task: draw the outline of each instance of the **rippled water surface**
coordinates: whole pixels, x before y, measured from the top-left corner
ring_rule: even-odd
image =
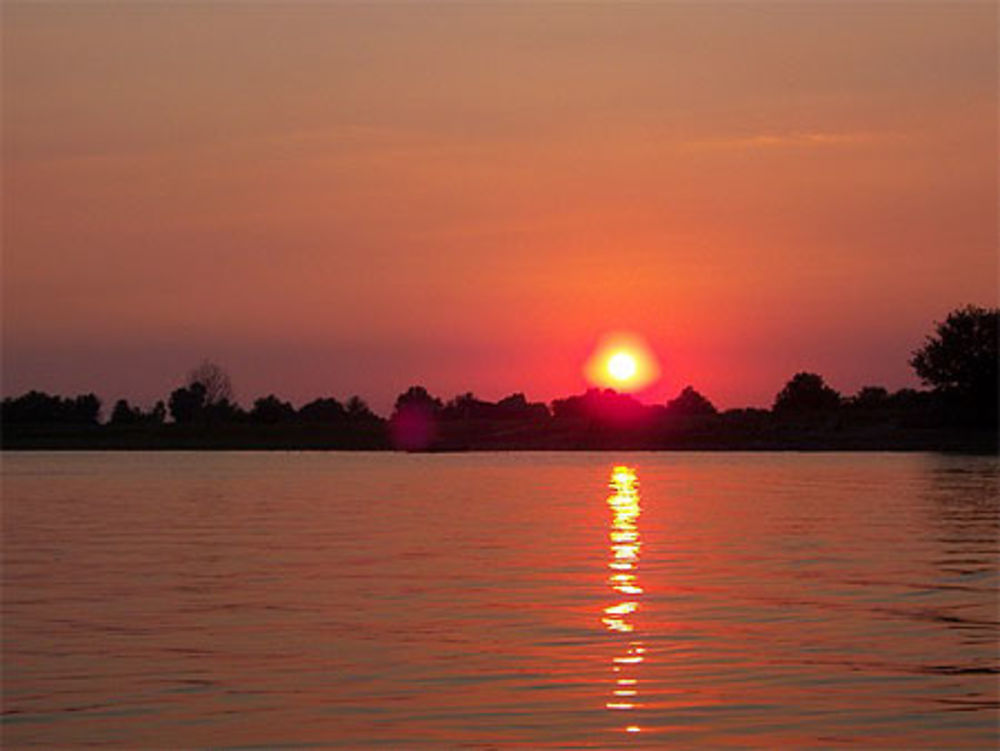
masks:
[[[998,466],[996,458],[866,454],[505,454],[427,455],[306,453],[7,453],[3,457],[3,747],[424,748],[562,747],[749,748],[992,748],[997,744]]]

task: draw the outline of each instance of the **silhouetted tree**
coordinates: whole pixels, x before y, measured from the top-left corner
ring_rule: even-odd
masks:
[[[268,424],[284,423],[293,421],[296,416],[296,411],[290,403],[281,400],[273,394],[256,400],[252,409],[249,414],[249,418],[253,422]]]
[[[320,398],[310,402],[299,409],[298,416],[303,422],[316,423],[330,423],[343,421],[348,416],[345,408],[340,402],[333,398]]]
[[[427,411],[431,413],[436,413],[442,409],[442,404],[441,400],[431,395],[424,386],[411,386],[408,390],[397,397],[395,404],[395,411],[399,412],[406,408],[419,408]]]
[[[19,397],[4,399],[0,413],[0,420],[5,424],[52,424],[95,425],[99,423],[101,401],[93,394],[80,395],[73,398],[64,398],[33,390]]]
[[[497,405],[500,409],[513,414],[521,413],[529,409],[529,404],[524,393],[518,392],[510,395],[500,400]]]
[[[666,409],[668,414],[682,416],[714,415],[718,412],[713,404],[691,386],[686,386],[676,398],[667,402]]]
[[[61,414],[63,412],[62,401],[59,397],[51,396],[46,393],[32,390],[16,398],[5,398],[2,407],[2,416],[4,424],[39,424],[59,422],[63,421]]]
[[[926,405],[932,395],[927,392],[923,392],[910,388],[902,388],[889,395],[888,400],[890,405],[894,408],[905,410],[913,409],[920,406]]]
[[[18,397],[8,397],[4,399],[0,408],[0,416],[4,425],[39,423],[51,421],[52,407],[49,402],[53,397],[38,391],[32,390]]]
[[[204,389],[204,404],[207,406],[219,404],[223,402],[233,402],[234,392],[230,378],[224,369],[210,361],[206,360],[188,373],[187,380],[188,389],[196,384],[200,384]]]
[[[110,419],[110,424],[115,425],[132,425],[141,422],[141,410],[131,407],[128,401],[124,399],[119,399],[115,404]]]
[[[139,407],[132,407],[126,399],[120,399],[115,406],[110,421],[113,425],[161,425],[165,421],[166,413],[166,408],[163,401],[158,401],[150,411],[146,412]]]
[[[237,404],[227,399],[222,399],[221,401],[206,405],[204,409],[204,416],[207,422],[212,423],[225,423],[242,421],[249,415]]]
[[[442,410],[442,416],[446,419],[484,419],[492,416],[496,405],[476,398],[471,391],[464,394],[458,395],[449,401]]]
[[[543,403],[536,402],[534,403],[528,402],[523,393],[515,393],[497,402],[497,416],[501,418],[538,420],[550,417],[549,408]]]
[[[841,399],[839,393],[828,386],[820,375],[812,373],[800,372],[795,375],[776,396],[773,407],[773,412],[778,415],[804,414],[835,410],[840,404]]]
[[[78,396],[73,401],[73,409],[74,417],[72,421],[77,423],[95,425],[99,423],[101,402],[99,398],[92,393]]]
[[[205,386],[199,382],[194,382],[190,386],[178,388],[170,394],[168,404],[170,413],[174,421],[179,424],[186,424],[194,422],[203,417],[206,400]]]
[[[634,423],[650,415],[650,410],[632,396],[619,393],[612,389],[602,389],[590,388],[583,394],[552,401],[552,414],[557,418],[584,418],[607,423]]]
[[[229,375],[219,366],[207,360],[188,373],[186,385],[171,393],[168,404],[170,412],[176,422],[181,424],[197,422],[210,423],[234,422],[245,418],[246,414],[233,400],[233,390]]]
[[[914,352],[909,362],[922,382],[940,392],[957,396],[995,410],[997,402],[998,376],[998,324],[1000,309],[988,309],[970,305],[951,312],[943,323],[937,323],[934,334],[927,337],[923,346]]]
[[[442,409],[441,415],[444,419],[455,420],[536,420],[550,417],[547,406],[541,403],[529,403],[523,393],[512,394],[496,403],[479,399],[470,391],[452,398]]]
[[[158,400],[149,414],[149,422],[158,425],[164,423],[166,416],[166,406],[162,400]]]
[[[862,410],[867,411],[879,409],[887,407],[890,403],[889,396],[889,392],[884,387],[878,386],[864,386],[855,395],[848,400],[851,407]]]
[[[408,451],[423,450],[431,447],[437,436],[437,423],[442,411],[442,403],[439,398],[433,397],[423,386],[412,386],[397,398],[394,411],[390,419],[390,436],[394,447]]]
[[[360,396],[354,395],[349,398],[344,406],[349,420],[356,422],[380,421],[383,418],[380,418],[372,412],[369,406]]]

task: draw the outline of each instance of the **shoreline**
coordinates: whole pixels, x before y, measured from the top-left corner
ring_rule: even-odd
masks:
[[[303,435],[300,431],[261,431],[234,432],[223,435],[184,433],[168,430],[128,435],[97,429],[80,433],[20,432],[13,434],[7,430],[0,440],[0,451],[101,451],[124,452],[187,451],[207,452],[228,451],[309,451],[417,453],[546,452],[599,452],[630,451],[668,452],[771,452],[826,453],[875,452],[904,453],[926,452],[983,455],[1000,455],[997,432],[992,431],[944,430],[940,429],[902,430],[876,434],[850,431],[791,434],[787,432],[754,436],[653,436],[621,434],[603,431],[593,434],[540,433],[530,437],[465,436],[443,435],[418,449],[395,447],[387,434],[352,435],[339,433]]]

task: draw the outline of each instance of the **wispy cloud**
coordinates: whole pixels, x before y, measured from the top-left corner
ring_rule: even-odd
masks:
[[[856,131],[796,131],[792,132],[767,132],[744,136],[728,136],[688,140],[684,142],[684,147],[692,149],[726,150],[749,149],[769,149],[795,147],[839,147],[865,145],[899,138],[900,134],[894,132]]]

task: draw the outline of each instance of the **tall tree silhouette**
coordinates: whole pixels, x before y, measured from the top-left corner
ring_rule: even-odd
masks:
[[[189,386],[179,388],[171,393],[168,402],[169,411],[175,422],[179,424],[193,423],[203,417],[206,401],[206,394],[204,385],[196,381]]]
[[[957,395],[995,409],[997,402],[998,376],[998,323],[1000,308],[988,309],[970,305],[951,312],[944,321],[936,324],[935,332],[927,337],[922,347],[914,351],[910,363],[923,383],[940,392]]]
[[[225,402],[234,402],[234,390],[228,373],[220,366],[208,360],[205,360],[189,372],[186,381],[188,388],[199,383],[204,389],[204,404],[208,406],[215,405]]]

